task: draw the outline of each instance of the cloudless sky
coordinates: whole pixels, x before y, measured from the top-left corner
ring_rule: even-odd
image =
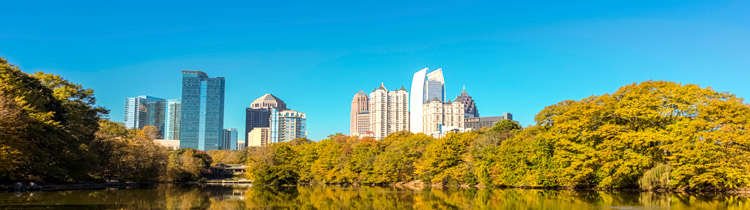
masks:
[[[614,92],[622,85],[653,79],[696,84],[747,97],[750,93],[750,1],[507,1],[180,1],[170,2],[148,1],[66,1],[0,0],[0,55],[27,72],[41,71],[58,74],[69,80],[95,90],[97,104],[111,110],[110,118],[115,121],[123,121],[124,98],[145,94],[168,99],[181,97],[181,70],[202,70],[212,77],[226,77],[225,127],[244,131],[245,107],[265,93],[272,93],[286,102],[289,108],[306,113],[309,138],[318,140],[337,132],[348,134],[350,103],[354,94],[361,89],[369,93],[382,82],[391,90],[404,86],[409,89],[413,73],[425,67],[432,69],[443,68],[448,98],[453,100],[464,84],[475,100],[481,116],[496,116],[508,111],[523,125],[534,124],[533,116],[546,106],[568,99],[579,100],[588,96]]]

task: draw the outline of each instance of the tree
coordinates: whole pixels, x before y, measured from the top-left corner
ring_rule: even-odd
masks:
[[[14,173],[18,179],[27,180],[43,180],[55,182],[65,182],[89,179],[89,173],[97,166],[89,159],[95,159],[88,151],[88,146],[94,138],[94,134],[97,130],[99,115],[107,112],[103,108],[94,107],[93,91],[72,83],[57,76],[38,72],[34,75],[30,75],[21,71],[15,66],[9,64],[4,59],[0,59],[0,90],[4,93],[6,100],[11,100],[21,108],[23,114],[28,119],[24,137],[26,145],[19,153],[22,159],[27,159],[18,166],[19,170]]]
[[[519,124],[514,121],[508,119],[504,119],[496,123],[490,130],[494,132],[502,132],[507,131],[518,130],[522,128]]]
[[[666,163],[672,165],[670,187],[690,189],[725,189],[746,186],[750,183],[747,158],[750,152],[746,146],[748,142],[747,128],[750,110],[739,98],[727,93],[719,93],[709,88],[661,81],[648,81],[624,86],[614,93],[591,97],[578,101],[566,101],[546,108],[536,116],[537,124],[547,130],[536,138],[552,140],[553,164],[559,172],[558,183],[567,186],[591,186],[609,188],[630,188],[638,186],[638,180],[646,171],[659,163]]]
[[[211,156],[213,161],[212,163],[215,164],[241,164],[246,162],[246,154],[244,151],[228,150],[211,150],[206,152]]]
[[[149,138],[154,139],[160,139],[161,137],[160,133],[159,135],[159,129],[154,126],[150,125],[147,125],[142,128],[142,132]]]
[[[365,183],[391,183],[413,181],[418,179],[414,173],[416,169],[414,164],[422,158],[428,145],[436,140],[424,134],[413,134],[407,131],[392,133],[382,140],[378,141],[379,150],[381,151],[375,158],[373,171],[374,175],[367,179]]]
[[[476,179],[473,173],[470,156],[468,154],[468,146],[477,138],[478,134],[471,132],[466,132],[458,134],[451,133],[444,137],[427,146],[424,156],[415,165],[416,169],[415,174],[420,177],[425,181],[432,183],[445,184],[465,184],[472,185],[476,184]]]
[[[283,185],[293,185],[297,183],[299,179],[299,175],[293,164],[297,154],[288,143],[274,143],[258,149],[251,156],[248,163],[250,169],[249,178],[253,180],[253,183],[270,185],[274,186]]]
[[[128,130],[121,124],[112,122],[108,120],[100,120],[100,127],[96,134],[96,139],[92,144],[92,151],[99,159],[99,168],[96,174],[102,178],[109,180],[113,178],[118,178],[124,181],[152,182],[159,181],[160,176],[166,171],[166,167],[168,156],[167,149],[155,143],[151,135],[147,134],[148,129],[146,125],[143,130]]]
[[[211,157],[205,152],[198,150],[186,148],[175,150],[170,152],[166,172],[164,179],[165,181],[178,182],[189,182],[202,180],[207,174],[212,161]]]
[[[28,154],[23,154],[23,148],[29,146],[24,143],[25,135],[28,124],[28,120],[18,105],[16,105],[14,101],[6,99],[3,93],[0,90],[0,182],[6,182],[12,180],[17,180],[21,179],[17,170],[28,161]]]

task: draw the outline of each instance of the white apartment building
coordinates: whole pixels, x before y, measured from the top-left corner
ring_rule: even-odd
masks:
[[[403,87],[395,91],[389,91],[383,86],[385,85],[381,83],[380,87],[376,89],[371,93],[369,98],[370,118],[370,130],[372,133],[374,139],[379,140],[385,138],[388,134],[400,131],[409,130],[409,95],[405,88]]]

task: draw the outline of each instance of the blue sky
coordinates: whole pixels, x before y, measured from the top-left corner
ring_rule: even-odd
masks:
[[[481,116],[491,116],[509,112],[524,125],[534,124],[533,116],[546,106],[567,99],[578,99],[611,92],[626,84],[652,79],[698,84],[745,97],[750,93],[750,1],[595,1],[574,3],[569,1],[336,1],[183,1],[177,2],[131,1],[114,3],[109,1],[24,1],[0,0],[0,55],[28,72],[41,71],[58,74],[94,90],[99,104],[111,110],[111,120],[122,121],[124,98],[145,94],[165,98],[180,98],[181,69],[201,70],[213,77],[226,77],[225,127],[244,129],[244,110],[254,99],[270,92],[286,102],[289,108],[307,113],[309,136],[316,141],[336,132],[348,133],[349,111],[352,96],[360,89],[369,92],[383,82],[390,89],[409,87],[413,73],[425,67],[444,70],[448,98],[454,99],[464,84],[475,99]]]

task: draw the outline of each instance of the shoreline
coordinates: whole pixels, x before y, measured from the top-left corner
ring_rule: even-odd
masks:
[[[111,188],[115,188],[119,189],[124,188],[135,188],[160,183],[77,183],[75,184],[25,184],[21,186],[5,185],[0,185],[0,191],[11,192],[43,191],[55,191],[78,190],[106,190]]]
[[[703,194],[703,193],[750,195],[750,189],[745,188],[729,190],[704,190],[700,191],[688,190],[647,190],[628,188],[616,189],[594,188],[558,187],[540,187],[518,186],[503,186],[491,187],[480,185],[454,185],[432,184],[425,184],[420,181],[414,181],[410,182],[403,182],[384,184],[316,184],[304,183],[293,185],[285,185],[281,187],[313,186],[334,187],[360,187],[364,186],[373,187],[393,187],[416,191],[425,189],[462,188],[467,189],[471,188],[480,189],[511,189],[534,190],[578,191],[607,192],[640,192],[663,193],[670,193]],[[31,185],[24,185],[20,187],[10,185],[0,185],[0,191],[9,192],[57,191],[90,190],[130,189],[137,188],[142,188],[162,184],[188,185],[201,184],[219,186],[247,186],[251,187],[256,185],[249,184],[245,182],[218,182],[215,180],[205,180],[196,182],[150,182],[128,183],[96,183],[74,184],[53,184]],[[257,185],[261,187],[272,187],[264,185]]]

